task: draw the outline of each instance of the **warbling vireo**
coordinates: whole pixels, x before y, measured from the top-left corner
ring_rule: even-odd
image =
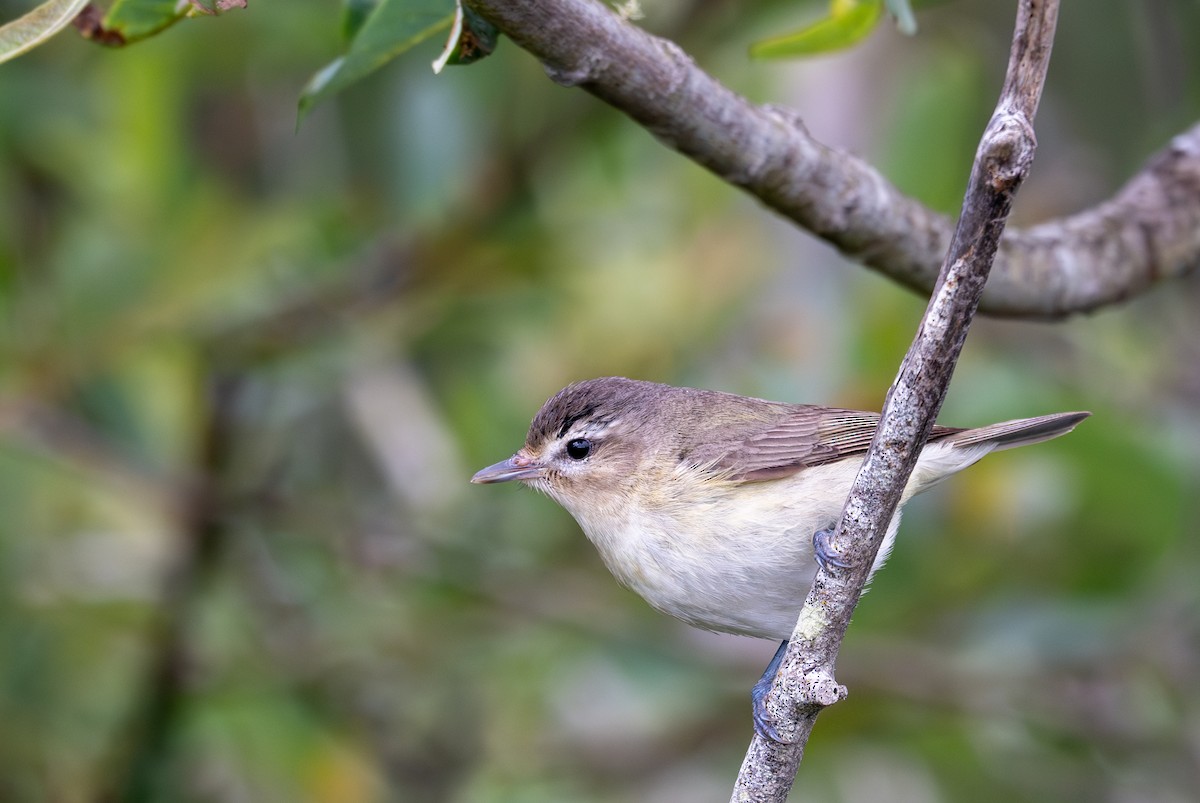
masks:
[[[550,496],[575,518],[614,576],[657,609],[702,629],[784,640],[755,689],[755,724],[761,734],[774,738],[762,705],[819,563],[831,567],[843,566],[827,543],[879,421],[876,413],[779,402],[607,376],[570,385],[548,400],[533,419],[524,446],[509,459],[478,471],[471,482],[492,483],[517,480]],[[994,451],[1048,440],[1071,431],[1089,412],[1068,412],[965,429],[935,426],[903,493],[901,503]],[[898,508],[871,571],[878,570],[890,552],[901,516]]]

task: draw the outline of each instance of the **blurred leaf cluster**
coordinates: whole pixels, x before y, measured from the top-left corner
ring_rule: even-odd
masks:
[[[920,298],[862,271],[676,155],[591,97],[552,85],[534,61],[507,43],[477,68],[432,75],[438,42],[427,42],[312,112],[296,132],[296,99],[315,69],[344,49],[336,11],[318,0],[288,0],[181,26],[125,50],[103,50],[66,33],[0,70],[0,775],[0,801],[586,801],[718,799],[728,791],[750,732],[747,692],[775,645],[690,630],[658,615],[611,580],[571,520],[549,501],[518,489],[469,487],[471,470],[511,454],[538,404],[569,380],[615,373],[775,398],[877,408],[924,306]],[[1200,355],[1194,313],[1200,290],[1192,280],[1095,316],[1052,325],[981,321],[972,334],[942,420],[965,425],[1062,409],[1092,409],[1096,416],[1064,440],[991,458],[910,507],[895,555],[861,606],[841,660],[852,697],[821,718],[796,794],[816,800],[1188,800],[1196,786],[1200,693]],[[814,62],[760,64],[745,59],[746,45],[785,24],[793,6],[674,1],[646,8],[645,27],[674,38],[740,93],[796,107],[819,138],[862,152],[912,195],[952,211],[1003,68],[1011,10],[982,0],[949,4],[923,14],[916,40],[882,29],[860,49]],[[1109,1],[1064,8],[1050,86],[1039,120],[1040,155],[1017,212],[1035,221],[1098,201],[1200,110],[1200,19],[1184,1],[1141,8]]]

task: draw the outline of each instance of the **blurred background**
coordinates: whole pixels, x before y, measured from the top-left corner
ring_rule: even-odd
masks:
[[[127,50],[105,50],[68,33],[0,70],[0,801],[660,801],[726,799],[751,732],[748,693],[776,645],[697,631],[659,615],[613,581],[571,519],[552,502],[522,488],[469,486],[472,471],[513,453],[543,400],[571,380],[613,373],[786,400],[878,409],[924,308],[923,299],[853,264],[667,149],[591,96],[552,85],[533,59],[505,40],[489,61],[432,75],[439,42],[427,43],[296,123],[296,97],[310,75],[339,52],[337,4],[312,0],[256,0],[247,11],[185,23]],[[978,320],[941,419],[960,427],[1072,408],[1096,414],[1067,439],[993,457],[910,505],[895,554],[859,607],[838,668],[852,695],[820,718],[793,797],[820,801],[1194,801],[1200,771],[1200,289],[1193,276],[1115,308],[1053,324]],[[751,63],[747,44],[800,23],[819,4],[646,1],[644,27],[679,40],[704,68],[753,100],[793,105],[816,137],[866,156],[908,193],[953,214],[1004,69],[1014,4],[960,0],[921,14],[915,39],[884,26],[861,48],[812,61]],[[1018,225],[1068,213],[1101,200],[1200,114],[1200,8],[1192,1],[1065,3],[1039,128],[1039,158],[1014,210]],[[3,0],[8,20],[29,5]]]

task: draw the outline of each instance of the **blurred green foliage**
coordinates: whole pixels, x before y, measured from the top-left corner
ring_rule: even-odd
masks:
[[[754,43],[750,49],[751,56],[761,58],[777,58],[818,55],[850,47],[859,42],[873,31],[884,13],[884,0],[830,0],[827,15],[798,30],[779,35]]]
[[[923,308],[921,299],[846,262],[680,157],[589,96],[551,85],[535,62],[506,41],[480,66],[431,75],[432,41],[316,110],[295,130],[296,98],[311,74],[341,50],[338,12],[326,2],[291,0],[186,23],[126,50],[102,50],[67,33],[0,70],[0,801],[586,801],[720,799],[729,789],[750,732],[748,691],[775,645],[690,630],[658,615],[612,581],[569,517],[549,501],[518,489],[469,487],[471,470],[511,454],[538,404],[569,380],[611,373],[786,399],[878,408]],[[860,607],[839,666],[852,697],[822,716],[796,787],[812,800],[1188,800],[1195,794],[1200,705],[1200,347],[1194,315],[1200,288],[1190,279],[1102,313],[1053,325],[980,320],[970,339],[942,420],[966,425],[1068,408],[1097,414],[1068,439],[993,457],[910,506],[896,553]],[[708,69],[753,99],[793,104],[820,138],[862,152],[910,193],[952,211],[1002,72],[1011,22],[1007,5],[964,0],[922,14],[915,40],[883,26],[862,48],[815,62],[762,65],[744,59],[746,44],[779,27],[791,4],[675,3],[647,5],[646,28],[677,38]],[[1200,110],[1200,21],[1194,4],[1105,2],[1066,5],[1039,128],[1039,159],[1016,207],[1025,222],[1064,213],[1102,198]]]

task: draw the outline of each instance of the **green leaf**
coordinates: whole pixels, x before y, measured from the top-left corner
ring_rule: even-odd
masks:
[[[439,74],[446,65],[468,65],[488,56],[495,50],[499,36],[499,30],[488,21],[457,0],[455,15],[449,36],[442,52],[432,65],[434,72]]]
[[[70,23],[87,4],[88,0],[48,0],[23,16],[0,27],[0,63],[7,61],[41,44]]]
[[[359,29],[350,44],[347,52],[314,75],[302,92],[299,101],[299,115],[301,119],[319,102],[357,82],[418,43],[451,24],[454,14],[454,0],[380,0]]]
[[[797,31],[758,42],[751,46],[751,56],[758,58],[779,58],[819,54],[846,48],[864,39],[876,26],[884,10],[883,0],[831,0],[829,16]]]
[[[205,16],[217,16],[227,11],[246,8],[247,0],[187,0],[186,16],[190,17]]]
[[[104,18],[104,28],[117,32],[128,42],[144,39],[161,31],[183,18],[186,9],[181,10],[177,0],[116,0]]]
[[[370,14],[378,4],[378,0],[344,0],[341,24],[343,41],[348,42],[352,41]]]

